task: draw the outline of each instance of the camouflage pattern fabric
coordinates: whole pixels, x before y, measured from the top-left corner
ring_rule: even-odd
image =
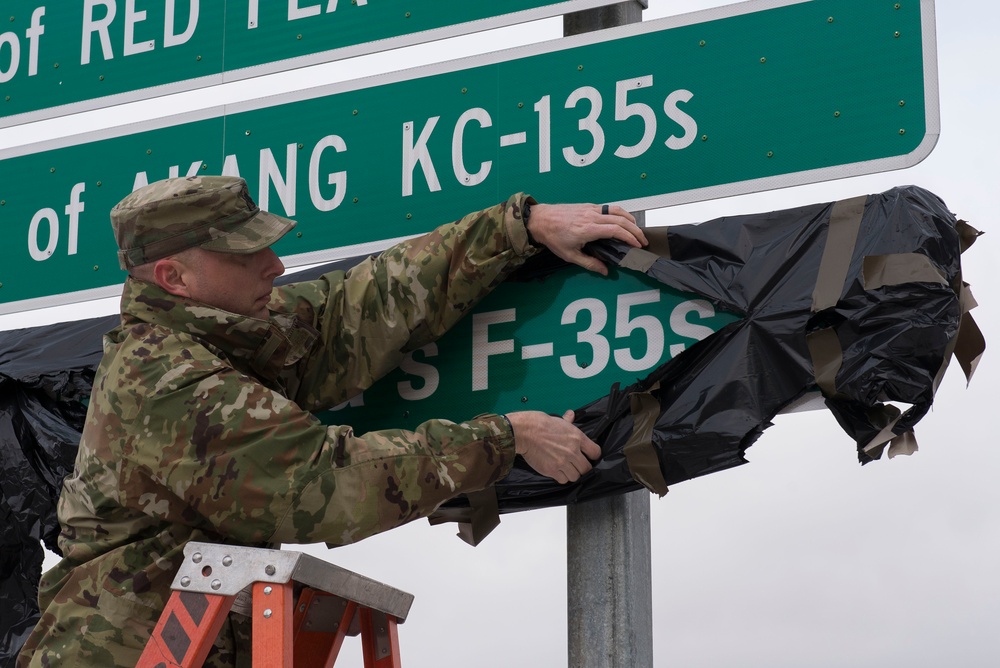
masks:
[[[260,546],[320,542],[345,545],[424,516],[450,497],[486,488],[509,472],[514,456],[513,438],[503,418],[489,414],[461,423],[431,419],[410,432],[390,429],[358,435],[348,426],[324,426],[309,413],[346,401],[398,365],[405,353],[436,339],[534,251],[519,218],[525,196],[521,195],[391,249],[351,270],[275,289],[269,322],[241,316],[165,293],[156,286],[129,278],[122,297],[122,325],[107,335],[73,476],[67,477],[59,502],[61,562],[42,577],[40,591],[41,620],[19,656],[18,666],[134,666],[166,601],[186,543],[193,540]],[[233,613],[205,665],[234,667],[247,661],[245,624]]]
[[[261,210],[252,199],[244,179],[230,176],[192,176],[183,179],[173,178],[159,181],[139,189],[124,198],[111,210],[111,223],[119,250],[118,255],[121,268],[126,269],[158,260],[196,246],[219,252],[242,254],[255,252],[271,245],[296,225],[295,221]]]

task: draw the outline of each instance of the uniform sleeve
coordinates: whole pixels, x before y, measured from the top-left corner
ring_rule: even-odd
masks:
[[[347,426],[326,427],[293,402],[230,367],[215,364],[186,370],[184,386],[163,388],[147,397],[138,417],[145,429],[126,449],[121,488],[131,506],[142,507],[150,490],[169,490],[176,503],[159,503],[161,511],[181,514],[170,519],[243,543],[288,542],[350,543],[430,514],[438,505],[455,495],[483,489],[506,475],[514,458],[513,436],[500,416],[487,415],[462,423],[434,420],[423,423],[413,431],[396,430],[374,431],[358,436]]]
[[[398,245],[346,272],[332,272],[318,280],[278,288],[271,306],[294,313],[321,332],[321,345],[295,369],[297,391],[294,397],[301,406],[313,411],[329,408],[360,393],[398,365],[406,353],[440,337],[529,256],[535,253],[521,219],[522,206],[534,201],[521,193],[491,208],[467,216],[413,240]]]

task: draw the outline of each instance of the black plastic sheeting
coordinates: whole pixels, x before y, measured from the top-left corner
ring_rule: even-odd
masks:
[[[835,202],[779,212],[722,218],[701,224],[647,230],[647,235],[666,234],[653,244],[659,255],[644,273],[677,290],[701,294],[718,308],[744,316],[656,369],[650,376],[627,388],[613,387],[609,394],[576,410],[576,424],[603,448],[602,460],[575,484],[561,485],[538,474],[518,458],[511,473],[496,485],[496,504],[500,513],[574,503],[646,487],[663,495],[668,485],[746,463],[745,452],[779,412],[818,388],[809,338],[826,332],[841,352],[834,387],[823,393],[825,404],[855,443],[861,464],[879,458],[887,445],[890,456],[915,450],[912,428],[929,411],[940,378],[958,342],[968,377],[986,346],[980,331],[965,312],[972,299],[962,281],[960,255],[979,233],[956,219],[936,195],[914,186],[867,197],[856,234],[847,234],[847,248],[832,247],[824,258]],[[467,497],[459,497],[443,505],[435,521],[471,522],[474,538],[462,531],[463,538],[475,544],[491,529],[492,521],[479,531]],[[642,431],[657,473],[633,476],[626,450],[636,431]],[[911,281],[866,290],[865,279],[876,284],[875,262],[887,256]],[[614,241],[589,248],[591,253],[612,264],[634,265],[626,245]],[[832,306],[814,308],[814,292],[824,276],[834,278]],[[477,495],[471,507],[493,505]],[[886,401],[911,405],[903,413]]]
[[[900,440],[929,409],[939,376],[951,355],[960,327],[969,334],[963,307],[960,256],[971,236],[934,194],[912,186],[868,198],[859,229],[844,252],[826,252],[833,203],[780,212],[724,218],[702,224],[646,231],[658,236],[657,255],[629,253],[629,247],[612,242],[594,245],[590,251],[608,262],[638,268],[669,287],[700,294],[720,308],[743,316],[627,388],[612,387],[608,394],[577,410],[575,423],[603,447],[603,459],[577,483],[562,486],[533,472],[521,459],[495,489],[499,513],[571,503],[629,491],[645,486],[663,494],[667,485],[745,463],[745,452],[779,412],[818,386],[809,335],[832,332],[841,352],[834,387],[827,383],[826,404],[856,443],[862,463],[881,455],[878,433]],[[77,322],[0,333],[0,654],[0,665],[10,665],[37,619],[37,587],[43,556],[40,541],[56,552],[55,504],[62,478],[71,471],[104,332],[117,325],[117,315]],[[941,280],[926,282],[926,270],[914,269],[916,280],[865,290],[866,257],[898,256],[911,265],[914,253],[926,257]],[[837,298],[830,307],[814,309],[814,287],[838,257],[844,269]],[[540,280],[563,265],[543,254],[510,280]],[[469,500],[460,496],[441,509],[439,520],[469,521]],[[356,257],[288,276],[278,282],[306,279],[357,263]],[[883,403],[889,400],[913,405],[901,415]],[[641,475],[630,468],[631,457],[647,466]],[[977,329],[970,338],[982,340]]]

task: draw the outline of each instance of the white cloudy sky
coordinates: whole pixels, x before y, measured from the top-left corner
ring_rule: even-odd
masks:
[[[950,369],[933,410],[918,427],[919,454],[858,466],[852,442],[825,411],[780,417],[749,452],[750,465],[675,486],[667,497],[652,502],[654,652],[656,667],[835,667],[982,668],[1000,665],[1000,644],[994,627],[1000,616],[1000,452],[989,416],[997,410],[990,387],[997,377],[998,359],[988,352],[970,388],[956,365]],[[560,509],[507,516],[486,542],[474,550],[455,538],[451,527],[429,527],[424,521],[331,553],[315,549],[337,563],[416,594],[416,602],[401,634],[404,661],[413,666],[554,666],[566,664],[565,511]],[[938,0],[937,13],[942,131],[936,150],[920,165],[907,170],[659,210],[648,215],[649,225],[698,222],[722,215],[765,211],[883,191],[898,184],[917,184],[938,193],[960,217],[988,233],[965,257],[965,274],[981,305],[974,313],[989,340],[999,328],[993,292],[1000,284],[991,269],[1000,265],[992,228],[998,184],[998,87],[1000,4],[986,0]],[[115,115],[94,115],[0,132],[0,145],[7,146],[100,126]],[[91,304],[0,317],[0,328],[8,329],[114,312],[116,299]],[[447,57],[470,53],[484,45],[558,37],[559,21],[450,44]],[[383,56],[352,65],[352,74],[440,59],[441,47]],[[304,80],[285,76],[231,86],[221,93],[228,100],[293,89]],[[217,104],[220,98],[188,93],[167,103],[137,104],[125,112],[130,120],[171,107],[177,110]],[[728,4],[714,0],[651,0],[646,20]],[[313,83],[345,76],[343,66],[321,66],[308,76]]]

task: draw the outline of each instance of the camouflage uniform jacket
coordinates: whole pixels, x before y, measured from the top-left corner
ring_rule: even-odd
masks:
[[[453,495],[485,488],[506,474],[514,457],[512,434],[503,418],[489,414],[460,424],[430,420],[413,431],[387,430],[356,435],[349,426],[324,426],[309,412],[334,406],[363,390],[398,365],[405,353],[438,338],[513,268],[535,252],[520,221],[521,196],[400,245],[350,270],[275,289],[270,322],[241,316],[168,294],[153,285],[129,278],[123,294],[122,325],[107,335],[74,473],[65,481],[59,504],[61,562],[43,576],[40,587],[41,619],[19,658],[19,666],[134,666],[166,600],[186,542],[198,540],[260,546],[282,543],[350,543],[426,515]],[[241,665],[241,620],[232,614],[206,665]]]

